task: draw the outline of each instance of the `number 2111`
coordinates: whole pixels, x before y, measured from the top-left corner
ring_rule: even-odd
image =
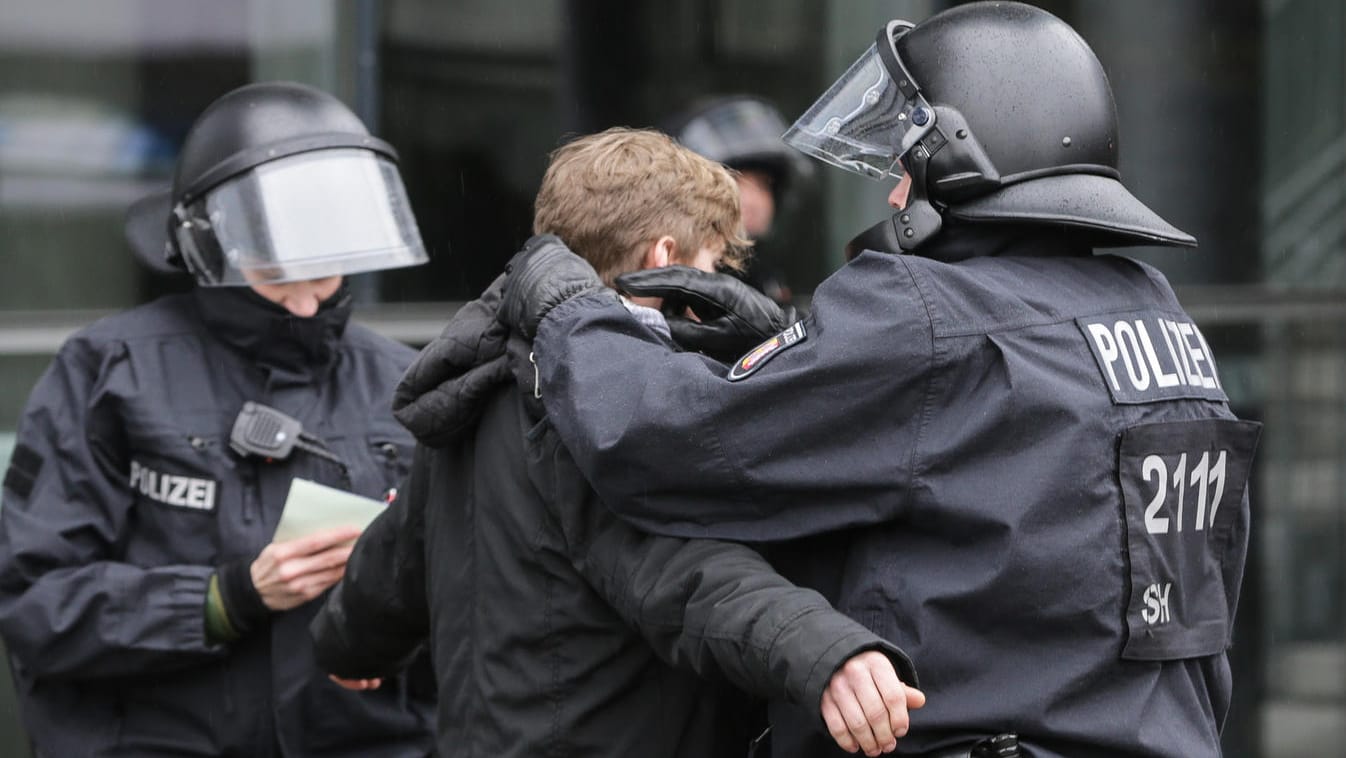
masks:
[[[1181,453],[1170,480],[1167,462],[1160,455],[1149,455],[1142,461],[1142,474],[1145,481],[1157,483],[1157,488],[1143,515],[1148,533],[1163,534],[1169,533],[1169,517],[1158,515],[1165,503],[1170,486],[1177,498],[1175,531],[1182,532],[1185,500],[1187,491],[1194,486],[1196,500],[1195,529],[1199,531],[1214,523],[1224,490],[1227,451],[1221,450],[1214,464],[1210,466],[1210,451],[1203,452],[1198,462],[1192,468],[1189,476],[1187,471],[1188,453]],[[1213,495],[1208,502],[1207,494]]]

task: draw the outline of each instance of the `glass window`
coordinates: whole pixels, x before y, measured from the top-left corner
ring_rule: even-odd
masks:
[[[365,320],[413,343],[435,335],[452,306],[482,290],[531,232],[533,198],[550,152],[569,135],[608,127],[662,125],[700,98],[735,92],[765,97],[791,121],[871,43],[876,29],[894,15],[917,21],[953,3],[940,0],[729,0],[689,3],[456,0],[237,0],[6,0],[0,12],[0,460],[6,460],[17,415],[33,382],[65,334],[99,315],[186,285],[136,266],[122,238],[122,213],[134,198],[169,181],[173,158],[192,119],[219,94],[251,80],[286,78],[316,84],[340,95],[400,154],[403,179],[432,263],[426,268],[381,273],[362,284]],[[1168,275],[1219,357],[1222,381],[1239,415],[1266,423],[1253,475],[1254,538],[1232,656],[1237,686],[1225,738],[1229,758],[1338,754],[1346,739],[1346,296],[1346,5],[1338,0],[1233,0],[1217,3],[1037,1],[1076,27],[1105,63],[1119,108],[1121,173],[1137,196],[1201,242],[1196,251],[1130,250]],[[806,305],[808,292],[842,263],[844,242],[890,212],[874,182],[822,166],[778,201],[775,229],[759,242],[759,255]]]
[[[202,0],[108,0],[92,4],[73,0],[10,0],[0,5],[0,272],[0,440],[1,454],[31,385],[64,335],[106,313],[187,285],[182,279],[152,274],[134,262],[122,232],[124,211],[132,201],[171,182],[172,163],[188,127],[209,102],[230,89],[258,79],[297,79],[350,97],[356,70],[349,11],[326,0],[249,0],[227,4]]]

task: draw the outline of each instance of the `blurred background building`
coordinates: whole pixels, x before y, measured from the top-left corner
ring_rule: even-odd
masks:
[[[129,202],[165,182],[182,136],[200,110],[220,94],[248,81],[293,78],[337,93],[402,154],[402,168],[433,264],[359,279],[363,321],[413,345],[430,339],[459,303],[481,291],[530,232],[532,198],[550,152],[567,136],[615,125],[649,126],[703,94],[739,92],[765,96],[793,119],[869,44],[879,23],[895,17],[918,20],[952,3],[929,0],[686,0],[674,4],[617,0],[98,0],[0,0],[0,466],[7,460],[18,415],[32,384],[66,334],[100,315],[187,285],[140,269],[122,239],[122,215]],[[1346,742],[1346,233],[1346,3],[1341,0],[1051,0],[1037,3],[1073,24],[1095,49],[1111,76],[1121,116],[1122,175],[1140,198],[1201,241],[1196,252],[1136,251],[1168,274],[1218,354],[1225,386],[1240,415],[1266,422],[1254,482],[1254,541],[1235,647],[1237,695],[1225,738],[1230,758],[1340,755]],[[886,188],[840,171],[820,170],[780,213],[773,234],[764,241],[802,295],[842,262],[843,241],[884,216]],[[6,682],[0,682],[0,755],[27,755]]]

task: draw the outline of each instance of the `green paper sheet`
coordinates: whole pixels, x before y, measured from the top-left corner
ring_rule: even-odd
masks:
[[[384,502],[296,477],[292,482],[273,541],[280,542],[306,536],[320,530],[337,526],[356,526],[363,530],[386,507]]]

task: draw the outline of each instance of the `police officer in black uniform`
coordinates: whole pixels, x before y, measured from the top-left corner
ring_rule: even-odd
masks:
[[[261,82],[219,97],[198,119],[184,142],[171,195],[137,205],[161,231],[156,264],[191,272],[199,286],[97,322],[68,339],[32,393],[21,421],[0,509],[0,628],[12,657],[26,727],[39,754],[48,758],[94,756],[424,756],[433,753],[433,688],[404,677],[370,693],[344,690],[314,666],[307,625],[318,604],[310,602],[339,579],[358,528],[336,527],[283,543],[272,540],[292,479],[302,478],[378,498],[404,478],[413,441],[391,416],[388,398],[415,352],[348,321],[352,306],[345,275],[422,263],[427,259],[392,153],[337,98],[301,84]]]
[[[733,169],[740,191],[744,230],[755,243],[754,254],[741,277],[780,305],[792,303],[793,293],[786,275],[769,240],[777,212],[787,207],[795,187],[813,174],[813,165],[799,153],[788,148],[780,138],[787,125],[776,107],[762,98],[748,95],[729,95],[703,100],[682,111],[664,125],[664,130],[685,146],[701,155]]]
[[[1211,348],[1160,272],[1143,263],[1092,249],[1136,244],[1190,246],[1196,242],[1145,207],[1119,182],[1115,107],[1104,71],[1086,43],[1059,18],[1021,3],[962,4],[916,25],[895,21],[788,133],[785,140],[825,162],[881,180],[901,177],[890,199],[899,211],[858,238],[851,261],[818,288],[810,316],[772,336],[730,366],[672,348],[640,328],[571,254],[557,246],[533,249],[513,262],[500,318],[535,334],[542,400],[576,461],[608,505],[644,528],[663,533],[777,543],[776,563],[913,656],[929,699],[902,744],[903,755],[1210,758],[1221,754],[1220,735],[1233,687],[1227,658],[1248,543],[1248,477],[1260,426],[1233,417]],[[745,322],[734,314],[753,294],[729,278],[681,271],[618,281],[628,293],[678,293],[700,312],[702,329],[732,332]],[[776,755],[828,755],[806,722],[776,717]]]

